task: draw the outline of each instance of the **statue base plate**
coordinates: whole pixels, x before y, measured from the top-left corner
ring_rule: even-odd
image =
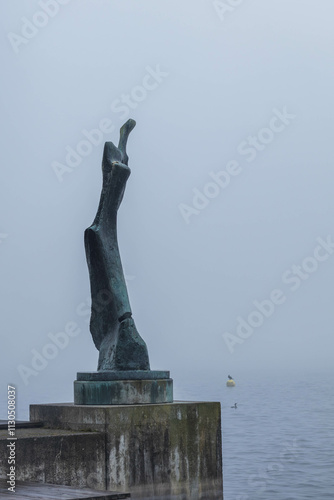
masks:
[[[77,372],[77,380],[81,381],[122,380],[147,380],[170,379],[170,371],[140,370],[120,370],[118,371],[106,371],[84,372]]]
[[[107,371],[80,373],[77,374],[77,379],[74,383],[74,404],[79,405],[121,405],[150,404],[173,403],[173,380],[169,378],[170,373],[167,371],[133,371]]]

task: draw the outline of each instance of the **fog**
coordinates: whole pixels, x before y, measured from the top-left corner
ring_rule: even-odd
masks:
[[[101,0],[27,1],[2,4],[2,59],[1,102],[2,110],[0,203],[1,321],[1,370],[2,392],[10,382],[18,387],[19,400],[35,402],[70,401],[76,372],[96,370],[98,354],[89,331],[89,279],[83,243],[83,232],[92,222],[98,206],[102,180],[101,163],[104,141],[118,142],[120,126],[130,117],[138,122],[128,141],[129,165],[132,171],[118,217],[119,244],[135,323],[148,346],[152,368],[169,370],[177,388],[201,377],[223,384],[229,372],[237,379],[239,372],[298,372],[306,375],[331,370],[333,347],[334,208],[333,201],[333,22],[333,1],[261,0],[214,2],[133,0],[111,1]],[[64,332],[69,322],[77,325],[76,333],[63,348],[46,347],[58,332]]]

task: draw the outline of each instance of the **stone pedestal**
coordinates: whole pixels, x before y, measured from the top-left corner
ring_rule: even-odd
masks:
[[[222,500],[222,456],[220,403],[208,402],[175,402],[162,404],[118,405],[86,405],[62,404],[30,405],[31,422],[42,421],[45,427],[52,429],[64,429],[74,431],[98,433],[104,435],[104,457],[96,462],[96,478],[105,470],[105,485],[98,481],[90,487],[131,493],[134,498],[163,498],[183,500]],[[63,453],[61,459],[66,462],[67,458]]]
[[[77,379],[74,383],[74,403],[81,405],[121,405],[169,403],[173,402],[173,382],[168,371],[132,370],[134,371],[104,371],[81,373],[77,373]]]

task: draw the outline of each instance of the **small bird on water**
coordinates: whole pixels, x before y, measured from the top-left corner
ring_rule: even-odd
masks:
[[[237,403],[235,403],[233,407],[232,405],[231,408],[237,409]]]

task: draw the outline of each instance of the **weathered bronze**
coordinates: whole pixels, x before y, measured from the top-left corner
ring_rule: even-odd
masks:
[[[111,142],[105,142],[102,164],[103,184],[99,207],[93,223],[85,232],[85,248],[90,277],[92,305],[90,329],[95,345],[99,351],[98,371],[112,370],[150,370],[147,347],[137,330],[133,319],[117,241],[117,211],[122,201],[127,180],[131,172],[128,166],[128,156],[126,152],[126,146],[128,137],[135,125],[135,121],[130,119],[120,128],[120,138],[118,148]]]

